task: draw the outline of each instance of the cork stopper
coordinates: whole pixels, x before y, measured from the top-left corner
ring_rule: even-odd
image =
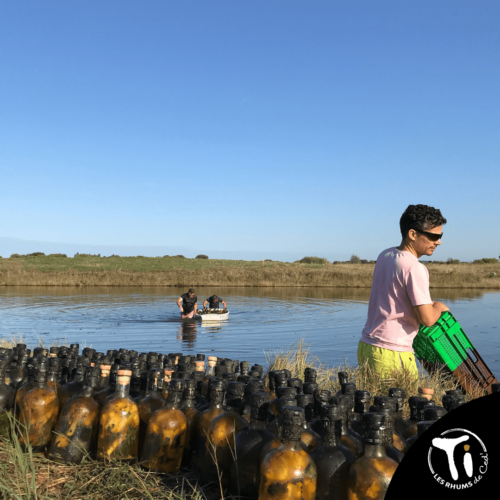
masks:
[[[130,383],[130,379],[132,375],[132,371],[127,369],[119,369],[117,372],[117,378],[116,380],[118,385],[126,385]]]
[[[430,388],[420,387],[418,388],[418,392],[421,397],[425,397],[426,399],[431,400],[433,396],[434,392],[434,389]]]
[[[100,376],[103,377],[108,377],[110,374],[111,369],[111,365],[107,365],[103,364],[99,366],[101,371]]]
[[[195,367],[195,371],[203,372],[204,371],[205,363],[204,361],[195,361],[194,363]]]
[[[217,357],[213,356],[209,356],[208,359],[208,363],[210,367],[215,367],[217,363]]]

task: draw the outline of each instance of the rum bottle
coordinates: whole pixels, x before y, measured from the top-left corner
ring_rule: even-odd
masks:
[[[196,400],[195,398],[196,394],[197,380],[189,379],[184,381],[184,387],[183,398],[180,409],[186,417],[187,421],[187,427],[185,443],[183,457],[181,465],[184,467],[191,463],[193,447],[194,445],[193,440],[195,429],[195,424],[200,413],[196,408]]]
[[[371,399],[371,395],[369,391],[359,390],[355,390],[355,404],[353,418],[351,425],[351,427],[358,435],[363,436],[364,434],[363,418],[363,414],[369,411]]]
[[[118,370],[117,374],[115,395],[105,403],[102,409],[100,418],[97,451],[97,456],[98,460],[133,460],[137,457],[138,447],[138,439],[140,420],[137,404],[129,395],[131,370]]]
[[[305,421],[301,436],[301,441],[306,445],[309,452],[315,449],[321,442],[321,436],[311,429],[311,423],[314,419],[314,396],[307,394],[298,394],[296,398],[298,406],[304,409],[305,415]]]
[[[271,451],[264,459],[261,466],[261,479],[259,491],[259,500],[286,500],[291,499],[314,500],[316,491],[317,469],[311,457],[301,446],[301,434],[305,419],[303,409],[296,407],[286,407],[280,415],[283,429],[282,444],[276,449]]]
[[[411,396],[408,400],[410,411],[410,417],[405,420],[406,428],[403,434],[403,436],[407,442],[410,437],[411,437],[417,434],[417,423],[419,420],[418,415],[417,404],[419,401],[423,401],[427,402],[428,400],[419,396]]]
[[[109,383],[107,387],[97,392],[95,398],[101,408],[103,407],[107,399],[111,397],[115,394],[117,377],[117,373],[119,368],[119,364],[112,364],[109,379]],[[101,370],[101,378],[103,373]]]
[[[11,386],[5,383],[5,376],[7,367],[6,363],[0,362],[0,415],[4,413],[13,409],[15,400],[15,389]]]
[[[156,411],[165,406],[165,402],[162,397],[163,380],[160,377],[160,371],[157,369],[150,370],[149,387],[149,394],[137,404],[138,408],[140,421],[139,432],[139,450],[142,450],[143,445],[150,418]]]

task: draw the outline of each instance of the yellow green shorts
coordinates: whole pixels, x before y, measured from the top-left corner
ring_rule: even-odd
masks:
[[[360,368],[366,363],[384,378],[391,378],[394,374],[394,370],[400,371],[404,368],[417,379],[419,375],[416,363],[414,354],[410,352],[400,352],[374,346],[360,341],[358,347],[357,355]]]

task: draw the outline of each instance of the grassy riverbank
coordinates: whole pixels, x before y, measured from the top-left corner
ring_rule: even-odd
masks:
[[[208,484],[198,485],[196,475],[189,469],[183,469],[176,474],[167,476],[149,473],[138,466],[119,463],[101,463],[87,457],[82,464],[73,466],[57,464],[41,456],[34,456],[29,448],[27,453],[23,453],[16,441],[12,441],[0,431],[0,498],[19,499],[61,500],[65,499],[80,500],[86,499],[101,500],[141,499],[182,500],[213,500],[221,498],[231,498],[226,492],[222,492],[216,480]],[[416,394],[419,386],[434,388],[434,399],[439,403],[446,390],[457,388],[455,380],[443,374],[436,374],[432,376],[422,373],[418,381],[413,380],[404,372],[396,372],[393,378],[383,380],[365,367],[349,366],[329,367],[323,364],[304,347],[303,341],[299,341],[296,345],[279,352],[267,353],[268,364],[267,369],[289,368],[294,376],[302,379],[305,367],[315,367],[318,371],[318,382],[320,387],[336,392],[339,388],[337,374],[339,370],[347,371],[360,389],[368,390],[374,395],[379,394],[386,395],[389,387],[399,387],[405,389],[407,396]],[[9,347],[16,344],[20,339],[0,339],[0,346]],[[410,413],[407,403],[404,409],[405,418]],[[466,399],[470,400],[482,394],[467,395]],[[12,422],[7,422],[7,426],[13,426]]]
[[[247,261],[204,259],[188,259],[180,256],[170,257],[104,257],[87,255],[70,258],[57,256],[36,256],[0,259],[0,286],[209,286],[213,286],[326,287],[348,287],[371,288],[374,263],[358,264],[325,262],[321,264],[289,263],[270,261]],[[430,275],[431,288],[459,288],[500,289],[500,264],[432,264],[427,264]]]

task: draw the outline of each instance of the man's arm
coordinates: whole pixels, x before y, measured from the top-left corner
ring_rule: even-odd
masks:
[[[198,309],[197,308],[197,301],[194,305],[194,313],[196,314]]]
[[[181,314],[183,311],[183,309],[181,304],[183,299],[181,298],[183,297],[179,297],[177,301],[177,305],[179,306]]]
[[[226,303],[223,299],[222,302],[224,309],[228,308],[227,307]]]
[[[427,327],[433,326],[439,319],[442,312],[449,311],[449,308],[444,304],[440,302],[434,302],[431,304],[426,304],[414,307],[417,317],[420,323]]]
[[[205,309],[208,303],[208,302],[206,299],[203,303],[203,308]]]

